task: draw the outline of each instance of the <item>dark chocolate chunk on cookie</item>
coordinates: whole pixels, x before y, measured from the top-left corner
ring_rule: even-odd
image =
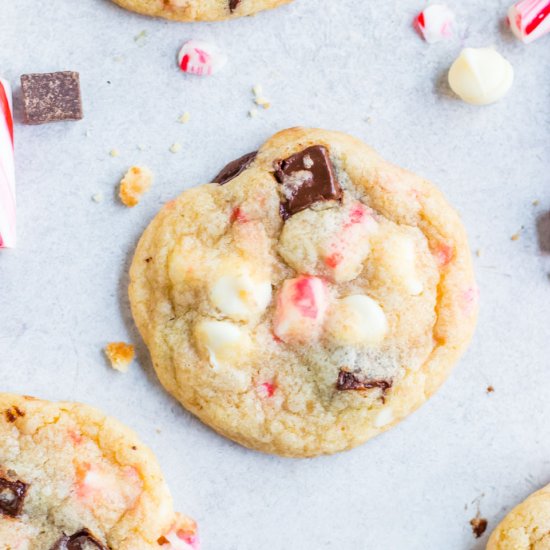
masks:
[[[24,501],[29,485],[21,481],[11,481],[4,478],[0,478],[0,513],[12,517],[16,517],[20,515],[23,509]]]
[[[285,219],[307,208],[317,201],[340,200],[342,196],[342,192],[327,150],[324,146],[316,145],[307,148],[302,151],[291,156],[286,159],[275,162],[275,177],[282,186],[282,190],[285,200],[282,204],[281,213]]]
[[[85,528],[70,536],[64,535],[55,543],[51,550],[108,550],[108,548],[95,538],[88,529]]]
[[[341,369],[338,376],[337,383],[337,389],[342,391],[355,390],[362,390],[376,388],[380,388],[384,393],[391,387],[393,383],[391,380],[379,379],[370,379],[366,377],[359,372],[351,372],[344,369]]]
[[[229,0],[229,8],[232,13],[239,5],[241,1],[242,0]]]
[[[232,161],[225,166],[212,181],[221,185],[223,185],[236,177],[249,167],[256,157],[257,153],[256,150]]]
[[[41,124],[50,122],[70,120],[79,120],[83,118],[79,76],[77,72],[67,71],[63,72],[21,75],[21,84],[25,122],[29,124]]]

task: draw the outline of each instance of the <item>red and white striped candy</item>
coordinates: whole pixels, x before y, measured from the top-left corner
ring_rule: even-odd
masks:
[[[435,43],[453,37],[453,28],[455,24],[455,15],[447,6],[440,4],[432,4],[419,13],[415,19],[414,24],[427,43]]]
[[[178,64],[183,72],[189,73],[201,76],[205,76],[213,74],[219,71],[227,63],[227,57],[214,45],[205,41],[191,40],[183,45],[178,54]]]
[[[522,0],[513,5],[509,10],[508,15],[508,19],[513,33],[521,40],[525,43],[529,43],[549,32],[550,32],[550,0]]]
[[[16,244],[16,224],[15,181],[13,137],[13,117],[11,88],[8,82],[0,78],[0,248],[14,248]]]

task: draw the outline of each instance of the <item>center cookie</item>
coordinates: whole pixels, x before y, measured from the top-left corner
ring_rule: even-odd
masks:
[[[313,456],[351,448],[390,427],[423,403],[442,383],[471,338],[477,315],[477,294],[465,232],[456,213],[430,183],[382,160],[367,146],[348,135],[320,130],[295,128],[275,134],[259,151],[232,162],[209,184],[190,189],[164,207],[142,236],[131,267],[130,295],[134,317],[152,355],[154,366],[164,386],[187,408],[219,432],[249,447],[288,456]]]
[[[132,11],[147,15],[182,21],[205,21],[220,20],[252,15],[260,11],[276,7],[290,2],[293,0],[112,0],[119,5]]]
[[[4,550],[198,550],[195,524],[192,520],[173,511],[171,497],[157,462],[151,451],[128,428],[88,406],[75,403],[54,403],[8,394],[0,394],[0,548]]]

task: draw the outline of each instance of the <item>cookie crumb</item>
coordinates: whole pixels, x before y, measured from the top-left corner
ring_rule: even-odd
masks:
[[[96,193],[91,197],[92,199],[95,203],[99,203],[103,202],[104,198],[104,197],[103,193],[99,192],[97,193]]]
[[[488,525],[488,521],[484,518],[477,516],[471,520],[470,519],[470,524],[472,528],[472,531],[475,537],[475,538],[479,538],[483,535],[486,530]]]
[[[540,204],[540,200],[536,199],[532,201],[532,205],[535,206],[541,205]]]
[[[252,91],[254,95],[254,101],[257,105],[262,107],[266,109],[270,108],[271,104],[263,95],[263,87],[259,84],[257,84],[252,87]]]
[[[145,150],[145,146],[141,144],[138,144],[136,147],[138,150],[143,151]]]
[[[482,253],[481,249],[477,249],[475,253],[477,258],[481,257]]]
[[[119,197],[123,204],[128,207],[133,207],[138,204],[142,194],[149,190],[153,177],[151,172],[148,168],[135,166],[132,166],[128,171],[120,183]]]
[[[256,108],[253,108],[248,111],[248,116],[251,118],[255,118],[257,116],[258,112]]]
[[[182,124],[183,124],[187,123],[190,119],[190,115],[189,112],[185,112],[178,118],[178,122]]]
[[[109,155],[114,158],[120,156],[120,154],[118,150],[116,149],[112,149],[111,151],[110,149]]]
[[[520,236],[520,232],[518,232],[513,235],[512,235],[510,239],[513,241],[515,241],[519,240]]]
[[[174,154],[178,153],[182,148],[181,144],[177,142],[173,143],[169,149],[170,152]]]
[[[128,371],[129,366],[133,359],[135,354],[134,347],[133,345],[122,342],[113,342],[106,345],[105,352],[111,364],[112,368],[120,372],[125,373]]]
[[[113,61],[119,63],[123,62],[125,58],[124,57],[123,55],[117,55],[113,57]]]
[[[486,389],[486,391],[489,395],[489,393],[493,393],[495,391],[493,386],[491,385],[489,385]]]
[[[146,30],[142,30],[141,32],[134,37],[134,40],[138,46],[141,46],[145,45],[147,36],[147,32]]]

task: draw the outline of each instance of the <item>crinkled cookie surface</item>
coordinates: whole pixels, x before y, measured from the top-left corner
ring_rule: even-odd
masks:
[[[256,152],[231,163],[209,184],[190,189],[164,207],[140,238],[131,269],[130,295],[134,317],[149,349],[160,381],[183,405],[216,430],[248,447],[288,456],[312,456],[348,449],[387,429],[418,407],[440,386],[471,338],[477,315],[477,293],[465,231],[459,219],[438,190],[428,182],[385,161],[359,140],[340,133],[295,127],[276,134]]]

